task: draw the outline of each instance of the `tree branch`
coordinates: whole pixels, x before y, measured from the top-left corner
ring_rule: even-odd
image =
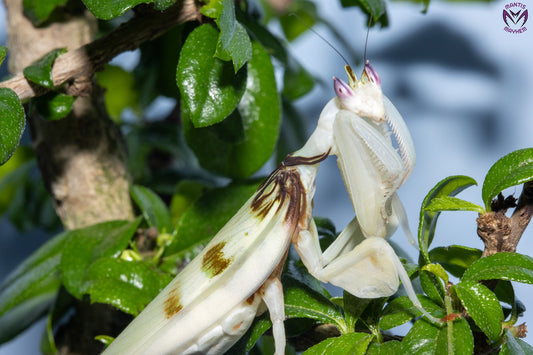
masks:
[[[103,69],[103,66],[120,53],[136,49],[142,43],[156,38],[175,26],[199,18],[200,14],[199,9],[194,0],[184,0],[162,12],[152,11],[137,15],[130,20],[122,24],[116,29],[103,37],[58,57],[55,61],[52,71],[54,86],[60,86],[68,81],[67,93],[74,95],[86,95],[87,84],[94,73]],[[14,77],[0,83],[0,87],[6,87],[14,90],[22,101],[45,94],[48,90],[29,82],[21,73]]]
[[[483,252],[482,257],[494,254],[500,252],[516,252],[517,245],[521,238],[533,215],[533,181],[525,183],[517,205],[511,217],[506,216],[507,207],[503,207],[492,212],[488,212],[480,215],[477,221],[478,226],[477,230],[478,234],[485,244],[485,248]]]

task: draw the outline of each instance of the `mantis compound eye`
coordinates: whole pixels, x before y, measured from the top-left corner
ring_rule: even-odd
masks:
[[[382,84],[381,83],[379,76],[375,70],[370,64],[368,60],[365,64],[364,70],[362,76],[361,80],[365,77],[372,83],[378,85]]]
[[[342,102],[343,101],[350,98],[354,96],[354,92],[352,88],[347,84],[340,79],[333,77],[334,85],[334,89],[336,94],[339,98]]]

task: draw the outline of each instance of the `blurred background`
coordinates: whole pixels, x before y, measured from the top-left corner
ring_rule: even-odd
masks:
[[[421,13],[421,5],[399,2],[388,2],[389,28],[374,28],[369,33],[367,57],[381,77],[383,90],[401,113],[410,129],[417,152],[417,164],[411,177],[398,192],[409,215],[411,229],[416,233],[420,205],[428,191],[439,181],[451,175],[469,175],[480,184],[463,192],[458,197],[482,205],[481,188],[486,171],[501,157],[517,149],[533,147],[533,35],[530,30],[517,35],[505,32],[502,11],[506,3],[502,1],[462,3],[432,1],[426,14]],[[307,118],[309,134],[322,108],[333,95],[331,76],[345,77],[343,60],[320,39],[310,32],[290,44],[290,50],[307,69],[319,79],[319,83],[310,94],[297,101],[297,108]],[[321,16],[331,23],[351,47],[347,48],[337,42],[327,26],[319,25],[314,28],[343,53],[363,53],[366,34],[366,17],[357,9],[342,9],[337,1],[316,1]],[[334,159],[329,158],[319,174],[314,214],[332,219],[340,232],[353,217],[353,209],[347,195]],[[0,223],[0,281],[21,261],[46,240],[46,235],[37,231],[20,234],[3,219]],[[476,212],[448,212],[441,214],[433,246],[459,244],[483,249],[483,244],[476,234]],[[38,354],[40,340],[44,327],[44,319],[8,344],[0,346],[0,355],[17,354]],[[529,308],[519,322],[533,323],[533,286],[517,284],[517,297]],[[529,226],[517,248],[520,253],[533,256],[533,233]],[[391,239],[416,260],[417,254],[400,232]],[[5,44],[5,10],[0,6],[0,43]],[[138,59],[135,51],[121,56],[115,61],[125,65]],[[505,192],[518,197],[521,191],[513,188]],[[359,63],[353,68],[358,75],[363,67]],[[271,169],[271,165],[263,169],[264,174]]]

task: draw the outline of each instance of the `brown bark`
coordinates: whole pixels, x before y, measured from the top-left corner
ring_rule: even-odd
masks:
[[[43,178],[54,200],[57,213],[66,229],[78,228],[113,219],[133,219],[133,212],[129,194],[129,183],[125,160],[125,152],[120,133],[106,114],[102,96],[100,90],[90,90],[89,84],[87,96],[77,98],[69,116],[62,120],[49,122],[28,113],[28,120],[31,128],[34,148]],[[90,42],[96,29],[96,19],[86,12],[67,15],[63,21],[37,28],[23,15],[21,0],[6,0],[8,39],[10,71],[19,72],[28,65],[53,49],[63,47],[72,50]],[[91,84],[91,79],[85,77],[85,82]]]
[[[516,248],[521,238],[533,215],[533,182],[526,182],[517,205],[511,217],[505,216],[508,206],[503,202],[502,208],[497,208],[498,204],[493,204],[493,212],[488,212],[480,215],[477,221],[477,232],[480,238],[484,241],[485,247],[482,257],[488,256],[500,252],[516,252]]]

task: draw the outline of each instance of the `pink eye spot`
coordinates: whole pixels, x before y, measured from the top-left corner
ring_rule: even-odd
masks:
[[[380,85],[381,83],[379,76],[375,70],[370,64],[368,60],[365,64],[365,66],[364,70],[367,76],[371,82],[376,84]]]
[[[337,96],[341,99],[347,98],[348,97],[353,96],[352,91],[349,86],[340,79],[333,77],[334,83],[334,89]]]

